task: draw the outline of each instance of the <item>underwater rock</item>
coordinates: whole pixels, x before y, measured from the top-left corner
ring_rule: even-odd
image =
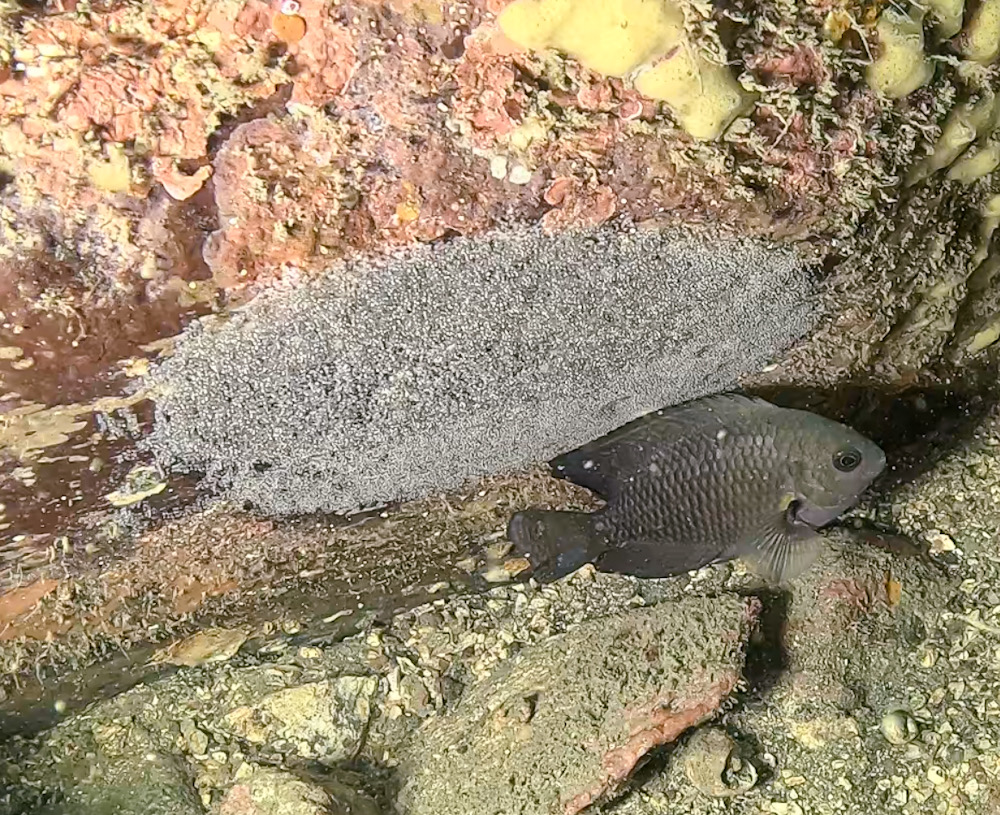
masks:
[[[182,762],[173,756],[147,750],[110,756],[103,751],[75,767],[76,777],[64,782],[61,793],[54,803],[35,812],[34,815],[153,815],[202,815],[203,811],[191,779]],[[92,772],[91,776],[80,775],[88,770]]]
[[[684,747],[681,758],[686,776],[697,789],[706,795],[717,798],[733,797],[747,792],[756,784],[758,775],[754,765],[740,755],[739,744],[724,730],[714,727],[704,727],[696,731]]]
[[[400,765],[398,806],[405,815],[447,815],[500,811],[513,815],[573,815],[620,792],[635,767],[648,752],[716,714],[740,681],[745,641],[756,620],[758,604],[731,596],[713,599],[694,598],[595,620],[519,653],[487,679],[467,691],[453,710],[426,723],[405,750]]]
[[[371,700],[378,684],[376,677],[344,676],[333,680],[303,684],[269,694],[252,706],[241,706],[229,712],[223,721],[233,734],[252,744],[263,744],[280,740],[291,740],[298,745],[299,755],[321,758],[327,761],[341,761],[353,758],[361,748],[371,713]]]
[[[367,796],[348,787],[338,781],[333,773],[321,780],[306,780],[292,773],[245,762],[236,772],[233,784],[213,811],[217,815],[379,815],[378,805]]]

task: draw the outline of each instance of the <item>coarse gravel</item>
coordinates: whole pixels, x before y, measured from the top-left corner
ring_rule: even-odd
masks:
[[[217,328],[191,327],[174,354],[151,373],[158,395],[155,429],[149,442],[162,465],[201,473],[230,497],[271,515],[350,511],[457,487],[479,477],[533,465],[594,438],[650,410],[733,386],[741,375],[758,370],[814,324],[818,315],[811,271],[794,250],[747,239],[608,227],[552,236],[531,228],[515,228],[423,246],[384,258],[338,263],[323,280],[258,299]]]

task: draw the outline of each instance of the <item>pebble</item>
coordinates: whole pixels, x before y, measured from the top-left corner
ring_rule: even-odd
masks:
[[[767,810],[774,815],[803,815],[803,808],[794,802],[771,802]]]
[[[732,797],[750,790],[757,782],[757,772],[752,764],[739,756],[739,746],[725,731],[718,728],[706,728],[697,731],[685,747],[683,765],[685,774],[692,785],[705,795],[718,798]]]
[[[496,179],[501,180],[506,177],[508,166],[507,158],[503,156],[494,156],[490,161],[490,172],[492,177]]]
[[[912,741],[918,734],[919,730],[916,720],[906,711],[897,709],[886,713],[881,720],[880,729],[886,741],[894,745],[902,745]]]
[[[205,755],[208,749],[209,741],[207,734],[200,730],[195,729],[188,738],[188,743],[193,754],[198,755]]]
[[[946,783],[947,779],[942,769],[935,764],[928,768],[926,775],[928,779],[936,786],[940,786]]]
[[[515,165],[510,171],[508,178],[509,182],[516,185],[526,185],[531,181],[532,175],[531,171],[522,165]]]
[[[926,538],[930,546],[930,552],[933,554],[939,554],[953,551],[957,548],[954,540],[948,535],[937,530],[931,530],[926,534]]]

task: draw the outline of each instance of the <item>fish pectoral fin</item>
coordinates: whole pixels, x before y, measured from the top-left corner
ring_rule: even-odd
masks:
[[[779,523],[765,529],[741,546],[738,556],[752,567],[754,571],[766,579],[775,583],[782,583],[792,579],[806,570],[821,554],[825,545],[822,536],[811,528],[783,523]]]

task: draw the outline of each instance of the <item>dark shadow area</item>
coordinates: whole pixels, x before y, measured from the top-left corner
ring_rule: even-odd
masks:
[[[788,660],[783,641],[791,594],[786,591],[765,589],[747,592],[745,596],[758,598],[762,606],[757,625],[747,642],[743,672],[745,687],[733,693],[725,708],[739,707],[761,700],[767,696],[780,676],[788,667]],[[644,757],[630,777],[629,786],[633,788],[641,787],[663,773],[690,738],[700,728],[696,727],[687,731],[679,738],[652,751]],[[765,750],[755,737],[727,728],[728,733],[738,745],[741,758],[753,764],[759,776],[758,786],[765,784],[773,778],[773,770],[758,758]],[[713,723],[725,725],[725,716]]]
[[[59,675],[52,671],[40,670],[37,675],[24,677],[16,697],[0,705],[0,739],[15,737],[28,738],[55,725],[67,716],[80,712],[93,703],[109,699],[142,683],[148,683],[164,678],[177,670],[176,666],[153,664],[147,662],[160,645],[149,644],[130,649],[128,653],[110,649],[88,668]]]
[[[788,666],[788,659],[784,644],[784,634],[791,597],[789,591],[764,589],[755,591],[750,595],[757,598],[762,605],[756,628],[751,634],[747,643],[743,674],[746,687],[735,695],[741,703],[762,699],[768,695],[780,676]]]
[[[208,144],[208,155],[213,158],[230,137],[236,128],[253,120],[265,118],[271,114],[283,111],[285,103],[291,98],[292,84],[288,83],[281,86],[270,96],[253,105],[242,108],[231,114],[223,114],[220,118],[220,124],[209,137]]]
[[[780,406],[808,410],[848,425],[869,437],[883,448],[887,457],[887,471],[875,482],[874,492],[882,494],[932,469],[943,457],[973,441],[978,427],[1000,397],[997,371],[991,366],[952,380],[942,377],[936,382],[894,390],[870,383],[848,383],[831,390],[781,386],[753,389],[752,393]]]
[[[19,786],[3,790],[0,800],[6,811],[18,815],[68,815],[69,811],[63,800],[64,796],[56,794],[49,790],[42,791],[30,789],[26,787]]]

